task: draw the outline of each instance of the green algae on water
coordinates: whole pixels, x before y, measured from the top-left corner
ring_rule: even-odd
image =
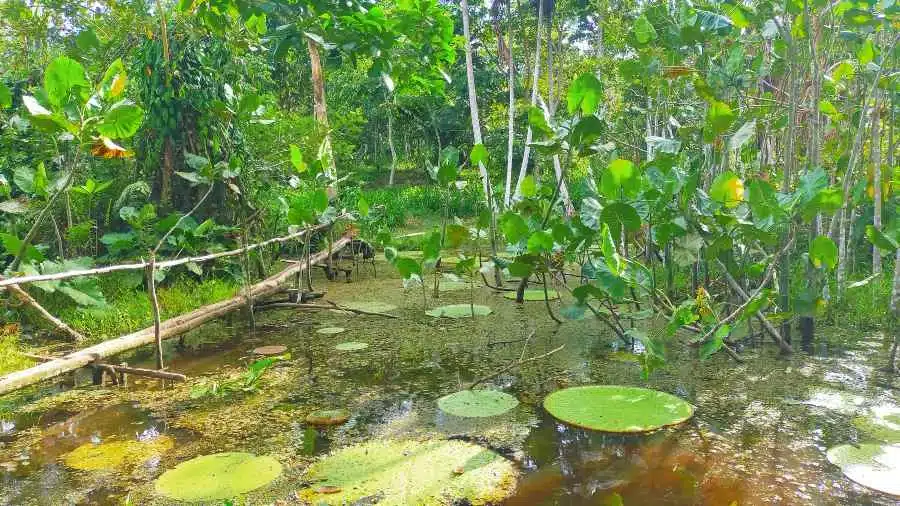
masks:
[[[455,416],[472,418],[479,417],[488,417],[500,415],[509,411],[517,406],[520,402],[514,397],[498,390],[462,390],[443,397],[438,400],[438,406],[444,412]]]
[[[126,441],[112,441],[99,444],[89,443],[82,445],[62,457],[63,462],[70,468],[87,471],[115,470],[135,467],[171,449],[175,443],[170,437],[163,435],[147,441],[130,440]]]
[[[682,423],[693,416],[694,408],[690,403],[668,393],[643,388],[611,385],[591,385],[558,390],[545,398],[544,407],[554,417],[566,423],[586,429],[618,433],[635,433],[652,431],[663,427]]]
[[[241,494],[263,487],[281,475],[282,465],[271,456],[256,456],[249,453],[232,452],[202,456],[186,461],[167,471],[155,481],[156,492],[171,499],[189,502],[214,501],[232,498]]]
[[[498,504],[514,491],[518,474],[513,464],[499,455],[478,445],[460,441],[375,441],[342,449],[314,463],[307,471],[305,481],[316,484],[300,492],[300,499],[316,505],[340,505],[358,503],[376,503],[380,506],[416,505],[421,506],[444,505],[463,503],[475,505]]]
[[[544,301],[545,299],[544,289],[525,289],[523,296],[523,301]],[[550,300],[555,300],[560,298],[560,294],[556,289],[547,291],[547,298]],[[504,298],[512,300],[516,300],[516,292],[505,292]]]
[[[442,317],[451,318],[461,318],[472,317],[474,311],[474,316],[485,316],[492,313],[491,308],[483,305],[457,304],[438,307],[425,312],[427,315],[438,318]]]

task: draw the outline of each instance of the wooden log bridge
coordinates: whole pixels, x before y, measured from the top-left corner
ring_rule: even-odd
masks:
[[[155,342],[154,326],[146,328],[124,336],[103,342],[21,371],[17,371],[0,377],[0,396],[47,379],[53,378],[99,361],[105,358]],[[176,337],[205,323],[233,311],[246,307],[247,297],[243,293],[229,299],[202,307],[190,312],[162,322],[160,326],[161,339]],[[330,253],[326,250],[309,256],[308,262],[294,263],[279,273],[253,285],[250,290],[253,298],[264,297],[278,292],[281,285],[290,281],[308,266],[324,261]],[[349,244],[352,239],[348,234],[333,242],[332,252],[343,248]]]

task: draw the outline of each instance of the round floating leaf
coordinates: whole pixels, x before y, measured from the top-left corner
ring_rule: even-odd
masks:
[[[340,327],[325,327],[317,330],[316,332],[320,334],[324,334],[329,335],[338,334],[343,332],[347,329]]]
[[[476,505],[499,504],[512,493],[516,485],[517,471],[511,463],[497,454],[480,446],[460,441],[375,441],[342,449],[312,464],[303,480],[316,485],[299,492],[301,500],[316,505],[340,505],[362,503],[361,499],[375,497],[379,506],[398,506],[405,505],[432,506],[461,503]]]
[[[378,301],[357,301],[341,304],[345,307],[361,311],[371,312],[386,313],[397,309],[396,305]]]
[[[88,471],[107,470],[135,467],[171,449],[174,444],[172,438],[165,436],[160,436],[147,441],[139,441],[135,440],[106,442],[101,444],[87,443],[63,456],[63,462],[70,468]]]
[[[425,312],[428,315],[434,317],[460,318],[471,317],[473,312],[473,307],[469,304],[454,304],[438,307]],[[481,305],[474,305],[474,314],[477,316],[483,316],[491,314],[492,310],[489,307]]]
[[[887,443],[900,443],[900,407],[892,404],[882,404],[873,407],[867,415],[854,418],[853,423],[859,430],[868,436]]]
[[[583,428],[607,432],[624,433],[645,432],[684,422],[693,415],[694,407],[685,401],[668,393],[637,387],[606,385],[593,385],[565,389],[554,392],[545,398],[544,407],[550,414],[564,422]]]
[[[260,355],[278,355],[283,353],[287,351],[287,347],[282,345],[270,345],[258,347],[253,350],[253,353]]]
[[[527,289],[524,293],[524,301],[544,301],[545,299],[543,289]],[[560,296],[558,290],[548,290],[547,293],[549,300],[554,300],[559,299]],[[504,298],[512,300],[515,300],[516,296],[516,292],[504,292]]]
[[[368,343],[358,342],[344,342],[336,345],[335,348],[340,351],[356,351],[364,349],[370,346]]]
[[[851,480],[864,486],[891,495],[900,496],[900,445],[861,444],[857,447],[850,445],[842,445],[828,449],[827,454],[828,461],[841,468],[842,472]]]
[[[516,407],[520,402],[514,397],[498,390],[462,390],[438,399],[438,405],[441,410],[449,414],[461,417],[487,417],[501,415]]]
[[[311,425],[323,426],[338,425],[345,423],[350,418],[351,414],[350,412],[344,409],[337,409],[335,410],[320,410],[310,413],[306,418],[306,422]]]
[[[171,499],[191,502],[224,500],[231,498],[267,485],[282,473],[282,465],[271,456],[257,456],[248,453],[232,452],[198,457],[182,463],[160,476],[155,483],[156,492]]]

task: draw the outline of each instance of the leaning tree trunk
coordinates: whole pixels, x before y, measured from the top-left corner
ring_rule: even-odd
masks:
[[[327,158],[323,168],[327,176],[333,179],[337,177],[336,170],[336,166],[333,154],[329,123],[327,115],[327,107],[325,91],[324,75],[320,57],[318,44],[310,38],[307,38],[307,45],[310,61],[313,92],[314,112],[316,120],[324,135],[323,140],[324,153]]]
[[[548,45],[547,58],[548,100],[549,117],[548,121],[554,117],[558,101],[554,96],[554,71],[552,26],[552,16],[553,12],[551,7],[548,24],[551,28],[548,32],[547,41]],[[559,194],[564,206],[566,216],[574,216],[574,207],[571,200],[558,154],[554,154],[552,159],[556,178],[559,186]]]
[[[534,65],[532,75],[532,82],[530,104],[532,108],[537,104],[539,76],[541,59],[540,54],[542,34],[543,16],[543,0],[539,0],[538,17],[535,51]],[[530,145],[532,141],[533,133],[530,123],[526,131],[526,137],[522,160],[518,176],[515,192],[515,198],[521,197],[521,185],[526,175],[530,153]]]

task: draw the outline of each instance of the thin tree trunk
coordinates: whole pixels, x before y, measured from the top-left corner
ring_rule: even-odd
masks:
[[[324,165],[325,174],[332,179],[337,177],[336,168],[332,147],[330,129],[327,113],[327,107],[325,91],[324,74],[320,58],[318,43],[307,37],[307,46],[310,60],[311,72],[311,78],[313,90],[314,112],[318,125],[322,130],[324,135],[323,139],[324,151],[327,158]]]
[[[537,104],[539,78],[541,57],[540,58],[543,20],[543,0],[539,0],[538,17],[535,51],[534,66],[532,70],[532,81],[530,105],[533,107]],[[526,175],[530,153],[530,145],[532,141],[533,133],[530,123],[526,131],[526,136],[522,162],[520,168],[515,191],[515,198],[518,199],[521,195],[521,187],[523,180]]]
[[[507,1],[507,30],[509,42],[508,45],[508,71],[507,75],[508,85],[508,134],[507,157],[507,163],[504,193],[504,209],[509,208],[511,203],[511,190],[513,163],[514,137],[515,103],[515,69],[513,53],[512,18],[512,10],[511,1]]]
[[[548,46],[547,57],[548,100],[549,117],[548,122],[555,116],[556,109],[558,102],[554,96],[554,62],[552,48],[553,48],[552,19],[552,9],[548,17],[548,24],[549,28],[547,39]],[[560,196],[563,203],[566,215],[569,216],[574,216],[574,207],[570,197],[558,154],[554,154],[552,159],[557,183],[560,187]]]
[[[873,227],[880,232],[882,228],[882,188],[881,149],[880,108],[879,104],[880,92],[876,89],[875,104],[872,115],[871,161],[873,166],[873,202],[874,206]],[[872,250],[872,273],[875,275],[882,273],[882,259],[880,249],[873,245]]]
[[[388,113],[387,129],[388,141],[391,157],[391,162],[389,180],[388,185],[393,187],[397,160],[396,150],[393,139],[393,123],[392,119],[393,113],[389,108]]]
[[[461,12],[463,23],[465,42],[465,51],[467,83],[470,113],[474,143],[477,144],[483,144],[482,134],[480,124],[479,113],[475,83],[471,39],[470,19],[469,12],[468,0],[461,0]],[[494,206],[490,197],[490,181],[486,168],[483,163],[478,163],[483,185],[484,194],[488,207],[493,214]]]

